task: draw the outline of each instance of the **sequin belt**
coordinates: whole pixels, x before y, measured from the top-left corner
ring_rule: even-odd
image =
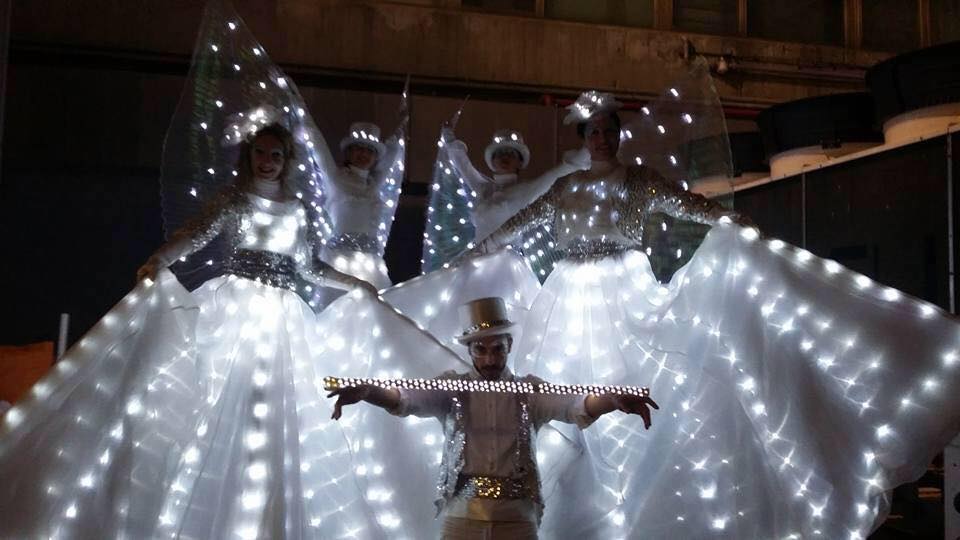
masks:
[[[513,478],[492,476],[471,475],[459,474],[455,492],[456,496],[470,498],[501,499],[536,499],[536,494],[527,486],[524,481]]]
[[[632,248],[632,246],[613,241],[601,239],[592,239],[590,240],[580,240],[571,242],[562,252],[565,259],[581,262],[599,259],[610,256],[619,255]]]
[[[341,249],[368,253],[379,254],[380,244],[374,236],[364,233],[344,233],[327,241],[327,246],[332,249]]]
[[[227,272],[240,277],[260,282],[275,287],[296,290],[296,264],[294,259],[290,256],[272,252],[255,250],[237,249],[231,256],[227,264]]]

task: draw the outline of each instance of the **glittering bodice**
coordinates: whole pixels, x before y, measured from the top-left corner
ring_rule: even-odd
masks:
[[[627,244],[633,243],[620,231],[618,225],[620,214],[615,204],[615,199],[622,196],[626,169],[620,168],[607,175],[592,177],[585,173],[576,173],[571,176],[558,200],[558,238],[561,247],[566,248],[572,241],[603,240]]]
[[[716,224],[721,217],[733,215],[716,202],[690,192],[666,180],[653,169],[646,167],[625,167],[619,164],[602,164],[566,176],[557,181],[548,192],[512,217],[489,238],[500,246],[537,226],[553,227],[561,248],[567,250],[569,256],[585,255],[617,251],[623,247],[639,245],[643,239],[644,224],[648,216],[655,212],[662,212],[673,217],[710,225]]]
[[[282,202],[271,201],[253,194],[246,194],[251,206],[249,213],[242,213],[239,220],[238,248],[250,250],[272,252],[297,258],[302,257],[306,250],[302,240],[305,235],[307,225],[305,212],[301,203],[297,200]]]

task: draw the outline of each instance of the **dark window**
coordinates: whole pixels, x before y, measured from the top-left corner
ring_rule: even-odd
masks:
[[[941,43],[960,40],[960,0],[930,0],[930,12],[931,32],[932,44]]]
[[[738,30],[738,0],[674,0],[673,26],[677,29],[706,34],[724,34],[729,35],[736,34]]]
[[[534,14],[536,9],[535,0],[462,0],[461,5],[470,8],[481,9],[500,12],[520,12]]]
[[[841,45],[843,40],[843,2],[839,0],[753,0],[748,2],[747,18],[748,34],[753,37],[782,41],[789,41],[816,44]]]
[[[914,49],[919,46],[918,10],[917,0],[870,0],[863,3],[862,12],[863,48],[874,50],[897,52],[902,52]]]
[[[626,26],[647,27],[653,27],[653,0],[545,0],[544,11],[545,16],[550,18],[595,23]]]

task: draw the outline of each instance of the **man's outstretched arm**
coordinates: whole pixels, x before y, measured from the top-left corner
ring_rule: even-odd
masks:
[[[364,401],[382,408],[389,412],[397,409],[401,398],[400,391],[394,388],[383,388],[371,385],[360,385],[358,386],[335,389],[328,394],[328,398],[336,396],[337,400],[334,406],[333,419],[338,420],[342,415],[342,407]]]

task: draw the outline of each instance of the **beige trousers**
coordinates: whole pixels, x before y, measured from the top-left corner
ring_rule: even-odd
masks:
[[[442,531],[442,540],[537,540],[537,524],[529,521],[485,521],[448,517],[444,519]]]

